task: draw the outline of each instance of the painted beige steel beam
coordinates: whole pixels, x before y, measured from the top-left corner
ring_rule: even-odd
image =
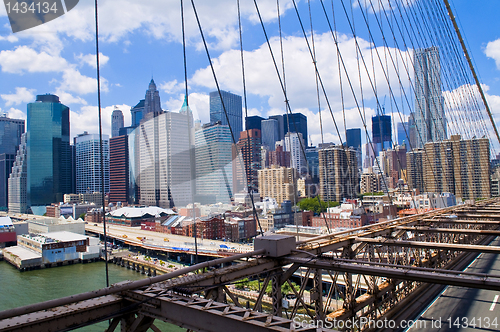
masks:
[[[462,229],[440,228],[427,227],[417,226],[397,226],[396,229],[401,230],[414,231],[423,232],[446,233],[472,234],[495,235],[500,235],[500,230],[491,230],[469,229]]]
[[[396,246],[416,248],[421,248],[441,250],[450,250],[459,251],[476,252],[498,254],[500,254],[500,247],[492,246],[457,244],[439,243],[431,242],[409,241],[401,241],[386,239],[375,239],[371,238],[357,237],[355,241],[361,242],[378,244],[392,246]]]
[[[338,261],[318,260],[314,260],[302,258],[287,258],[286,261],[290,263],[298,263],[304,266],[311,268],[337,271],[339,272],[377,276],[402,280],[418,281],[422,282],[457,286],[484,289],[496,290],[500,291],[500,279],[488,277],[479,277],[467,275],[460,275],[437,272],[433,272],[431,268],[429,271],[415,270],[403,266],[400,268],[381,267],[361,264],[347,263]]]
[[[120,297],[116,295],[107,295],[109,296],[100,297],[59,307],[56,307],[46,311],[40,311],[3,320],[0,321],[0,331],[11,332],[18,331],[29,332],[69,330],[71,327],[75,328],[80,326],[89,325],[89,322],[96,323],[102,321],[108,320],[123,314],[124,313],[120,311],[126,307],[125,301]]]

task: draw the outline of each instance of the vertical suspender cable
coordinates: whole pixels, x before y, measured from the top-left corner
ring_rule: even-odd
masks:
[[[472,73],[478,89],[484,104],[489,117],[497,138],[500,144],[500,135],[498,131],[488,104],[483,90],[480,83],[472,62],[463,39],[461,33],[459,29],[454,15],[452,11],[448,0],[444,0],[444,2],[451,20],[452,20],[453,25],[456,32],[466,58]]]
[[[183,41],[183,57],[184,67],[185,89],[185,95],[187,110],[186,109],[188,120],[188,130],[190,161],[191,183],[191,190],[193,201],[192,217],[193,219],[193,232],[195,248],[195,264],[199,263],[198,262],[198,253],[197,236],[196,213],[194,198],[195,193],[194,190],[194,182],[196,178],[195,173],[193,169],[195,160],[193,155],[194,151],[192,147],[193,145],[191,141],[191,133],[192,125],[191,121],[192,117],[189,111],[188,83],[187,74],[187,62],[186,51],[185,32],[184,15],[184,11],[183,0],[180,0],[181,10],[182,37]]]
[[[240,6],[240,2],[241,1],[237,0],[238,18],[239,29],[240,49],[241,60],[242,70],[243,96],[244,94],[245,118],[248,117],[247,97],[246,92],[246,84],[244,66],[244,54],[243,50],[242,31],[241,19]],[[250,185],[251,184],[247,183],[248,187],[248,192],[252,205],[252,213],[262,235],[263,235],[263,232],[257,212],[255,207],[253,195],[253,191],[250,191]],[[249,142],[250,138],[248,134],[248,128],[244,128],[247,130],[247,147],[250,152],[250,144]],[[262,133],[261,138],[262,140]]]
[[[107,248],[106,218],[105,217],[105,195],[104,172],[103,150],[102,129],[102,114],[101,110],[100,85],[100,75],[99,54],[98,31],[98,4],[97,0],[95,0],[95,23],[96,57],[97,83],[98,110],[99,126],[100,159],[100,166],[101,188],[102,210],[102,218],[104,231],[103,232],[104,237],[105,259],[106,285],[106,287],[109,287],[108,255]]]

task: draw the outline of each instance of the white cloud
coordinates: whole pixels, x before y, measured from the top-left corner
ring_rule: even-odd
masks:
[[[55,95],[57,95],[60,99],[61,103],[68,105],[76,104],[87,105],[87,101],[80,97],[76,97],[71,94],[67,92],[62,90],[60,88],[55,91]]]
[[[18,105],[22,103],[26,103],[31,102],[34,100],[34,92],[37,90],[32,89],[28,89],[24,87],[16,87],[16,92],[12,94],[1,94],[0,97],[6,101],[5,105],[7,106]]]
[[[1,36],[0,37],[0,41],[7,41],[13,43],[20,41],[18,40],[20,39],[16,36],[12,34],[9,34],[9,35],[5,37]]]
[[[38,52],[27,46],[20,46],[12,50],[4,50],[0,52],[0,64],[3,72],[12,73],[21,73],[28,72],[32,73],[41,72],[56,72],[61,71],[68,67],[68,62],[63,58],[57,55],[52,55],[44,51]]]
[[[184,82],[179,82],[175,79],[173,80],[168,82],[164,82],[160,84],[159,83],[158,89],[165,92],[166,93],[170,94],[174,94],[184,90],[185,88]]]
[[[362,97],[359,81],[358,65],[356,61],[356,48],[354,39],[340,34],[339,39],[339,49],[344,60],[348,75],[351,80],[355,95],[358,101],[363,97],[366,102],[374,99],[374,94],[370,79],[371,78],[377,88],[378,97],[389,94],[388,84],[376,53],[378,50],[383,63],[385,55],[391,53],[400,69],[400,76],[405,88],[409,86],[408,75],[402,69],[406,67],[411,67],[411,51],[402,52],[398,50],[379,47],[373,50],[368,42],[357,38],[368,69],[368,74],[363,64],[360,64],[363,93]],[[290,36],[283,40],[285,59],[287,94],[292,108],[314,108],[317,103],[315,73],[309,52],[303,38]],[[270,107],[279,109],[284,107],[283,103],[284,97],[267,45],[263,44],[258,49],[244,52],[247,92],[253,94],[267,98]],[[317,34],[315,39],[318,68],[333,110],[341,109],[340,82],[336,48],[330,33]],[[221,89],[230,90],[242,95],[241,68],[240,51],[231,50],[223,53],[217,58],[213,59],[213,64]],[[215,85],[210,67],[198,69],[190,81],[193,84],[214,89]],[[342,79],[345,107],[350,108],[357,106],[347,81],[343,66],[341,64]],[[399,86],[399,82],[394,68],[389,68],[388,77],[392,86]],[[270,41],[276,57],[279,51],[279,39],[274,38]],[[376,82],[373,78],[372,67],[375,67]],[[399,89],[392,89],[397,96]],[[372,50],[374,62],[372,66]],[[323,97],[322,103],[326,104]]]
[[[496,40],[488,43],[484,51],[486,55],[490,58],[494,59],[497,67],[500,71],[500,38]]]
[[[97,91],[97,79],[83,75],[77,70],[73,68],[68,69],[64,70],[61,85],[57,88],[62,91],[69,91],[74,92],[78,94],[85,94],[92,93]],[[108,83],[106,79],[101,77],[101,89],[104,93],[108,91]]]
[[[26,120],[27,117],[25,112],[15,108],[11,108],[8,110],[3,110],[1,107],[0,109],[0,114],[4,114],[4,112],[7,116],[8,117],[12,119],[22,119]]]
[[[96,67],[97,69],[96,60],[96,55],[94,54],[90,54],[82,55],[84,54],[80,54],[74,57],[79,60],[81,64],[85,64],[90,66],[95,69]],[[100,66],[103,66],[109,61],[109,57],[99,52],[100,56],[99,58]]]
[[[70,110],[70,128],[71,136],[74,137],[86,131],[92,134],[99,134],[98,110],[97,106],[82,106],[79,111]],[[130,111],[130,106],[125,104],[119,105],[108,106],[101,108],[102,120],[102,129],[104,135],[111,135],[111,119],[112,113],[115,108],[115,106],[123,112],[125,122],[125,126],[130,126]]]
[[[147,1],[123,0],[118,4],[112,1],[102,1],[99,5],[99,23],[100,37],[105,41],[111,42],[126,41],[129,34],[138,31],[145,33],[156,39],[164,39],[181,42],[182,38],[181,26],[180,3],[175,1],[151,0]],[[196,8],[205,34],[211,47],[218,49],[227,49],[235,45],[238,40],[237,9],[235,0],[218,0],[216,1],[196,1]],[[47,23],[19,33],[36,39],[48,32],[57,38],[60,33],[79,40],[88,41],[94,39],[94,6],[93,2],[80,1],[75,8],[63,16]],[[193,44],[199,44],[200,40],[198,28],[190,2],[185,0],[185,30],[188,43]],[[276,0],[258,0],[259,8],[265,22],[276,20]],[[241,11],[243,19],[248,19],[255,24],[258,20],[253,2],[249,1],[241,1]],[[282,0],[281,14],[292,8],[291,0]]]
[[[7,113],[9,118],[18,119],[22,119],[26,120],[27,118],[26,113],[18,109],[14,108],[10,108],[6,113]]]
[[[200,120],[202,124],[210,122],[209,105],[209,95],[201,93],[189,93],[189,105],[193,113],[194,120]],[[166,103],[167,109],[171,111],[178,112],[181,108],[184,102],[184,94],[180,94],[175,98],[170,98]]]

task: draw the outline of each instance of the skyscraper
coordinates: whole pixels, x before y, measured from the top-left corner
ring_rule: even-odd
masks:
[[[261,149],[261,134],[260,130],[254,129],[255,130],[242,131],[237,145],[238,149],[241,153],[241,156],[243,160],[244,169],[232,171],[236,173],[237,181],[238,183],[234,185],[239,189],[247,183],[251,191],[258,192],[258,170],[261,169],[261,159],[260,155]]]
[[[306,166],[305,151],[305,146],[303,138],[301,133],[294,133],[290,132],[285,135],[285,150],[290,152],[291,167],[296,169],[299,174],[305,174],[309,171]]]
[[[273,119],[277,121],[278,121],[278,137],[277,141],[283,140],[284,139],[284,135],[289,131],[287,129],[285,132],[285,129],[283,115],[273,115],[268,117],[270,118],[268,119]]]
[[[307,117],[300,113],[293,113],[289,114],[284,114],[283,117],[284,134],[289,133],[287,132],[301,133],[304,143],[304,150],[308,145],[308,138],[307,121]]]
[[[158,115],[162,112],[160,99],[159,92],[153,79],[151,79],[148,89],[146,92],[144,104],[143,118],[149,119]]]
[[[356,156],[356,151],[350,148],[346,149],[339,146],[330,146],[319,151],[319,167],[320,189],[320,196],[323,201],[335,201],[339,202],[346,198],[355,198],[359,190],[358,172]]]
[[[215,124],[206,124],[199,130],[195,132],[196,191],[198,201],[204,204],[211,204],[220,202],[225,203],[230,203],[233,195],[232,156],[232,140],[230,131],[228,125],[221,125],[219,122]]]
[[[249,117],[245,117],[245,130],[255,129],[262,130],[261,126],[261,122],[265,119],[259,116],[247,116]]]
[[[267,197],[274,198],[280,204],[284,201],[288,200],[296,203],[298,199],[296,190],[298,177],[297,172],[294,168],[280,167],[272,164],[271,168],[258,170],[259,194],[263,197]]]
[[[124,119],[122,111],[118,109],[115,106],[115,109],[112,114],[112,137],[116,137],[120,135],[119,134],[120,129],[124,127]]]
[[[414,118],[417,131],[418,131],[416,148],[422,148],[424,144],[430,141],[441,141],[447,139],[447,122],[445,118],[442,91],[440,58],[438,46],[424,49],[418,49],[414,51],[415,91],[415,105]]]
[[[421,149],[415,149],[408,152],[407,155],[407,172],[408,190],[418,189],[418,193],[423,193],[425,189],[424,190],[423,167],[423,161],[424,151]]]
[[[29,206],[40,206],[62,201],[64,194],[71,193],[71,154],[69,140],[70,135],[69,108],[61,103],[57,95],[37,95],[36,102],[28,104],[27,109],[27,196]]]
[[[18,149],[11,173],[8,180],[8,186],[9,190],[8,195],[8,209],[10,213],[26,213],[28,208],[27,193],[27,157],[26,134],[25,132],[21,137],[21,142]]]
[[[490,149],[489,140],[485,138],[465,140],[461,140],[460,135],[452,135],[450,139],[439,142],[429,142],[425,144],[425,153],[423,157],[423,179],[426,191],[439,193],[448,192],[454,194],[457,198],[468,199],[491,198],[490,173]]]
[[[100,142],[98,134],[89,134],[85,132],[74,138],[74,144],[76,152],[76,189],[77,193],[87,193],[102,192],[101,169],[101,163]],[[109,194],[109,139],[108,135],[103,135],[103,159],[104,181],[104,192]]]
[[[114,137],[109,140],[109,172],[110,182],[109,201],[113,203],[120,202],[128,202],[129,198],[129,182],[130,178],[129,163],[128,135],[123,135],[121,136]]]
[[[130,135],[135,147],[129,150],[130,155],[134,154],[133,170],[135,178],[134,180],[139,189],[139,203],[142,204],[167,208],[175,206],[184,206],[192,202],[192,190],[191,183],[192,177],[191,170],[191,152],[192,148],[190,136],[192,131],[192,112],[165,112],[149,120],[142,121],[139,127]]]
[[[262,146],[266,146],[270,151],[274,151],[275,149],[275,142],[279,140],[279,125],[278,120],[269,118],[271,119],[261,121],[261,125],[262,131],[261,129],[262,139]]]
[[[234,140],[237,141],[240,133],[243,129],[242,106],[242,100],[241,96],[225,91],[220,90],[221,99],[218,91],[210,92],[210,122],[215,123],[219,121],[223,125],[229,125],[234,136]],[[224,108],[227,113],[227,118],[224,110]]]
[[[0,117],[0,210],[6,210],[8,205],[8,180],[16,155],[17,150],[21,141],[21,136],[25,131],[25,120],[7,118],[5,114]]]
[[[155,83],[152,78],[145,95],[145,99],[140,100],[138,104],[131,109],[132,121],[132,127],[137,127],[140,123],[142,119],[148,120],[158,115],[162,112],[161,107],[160,97]]]
[[[362,169],[362,158],[361,137],[361,129],[359,128],[354,128],[350,129],[346,129],[346,143],[347,147],[351,147],[357,151],[357,154],[358,168]]]
[[[378,115],[372,117],[372,141],[376,148],[376,154],[382,150],[391,148],[392,139],[392,135],[391,118],[389,115]]]

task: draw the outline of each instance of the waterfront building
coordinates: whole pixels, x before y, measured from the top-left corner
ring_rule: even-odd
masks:
[[[240,152],[244,167],[237,170],[233,169],[233,174],[236,174],[237,187],[243,189],[247,189],[244,185],[245,183],[249,187],[251,192],[258,190],[258,170],[261,169],[261,160],[260,156],[261,144],[261,131],[256,129],[252,130],[242,131],[237,145],[238,151]]]
[[[353,198],[357,196],[359,189],[358,170],[355,150],[338,146],[331,146],[319,150],[319,167],[320,189],[320,197],[325,201],[341,201],[345,198]]]
[[[417,132],[416,139],[416,145],[412,148],[423,148],[426,143],[431,141],[435,142],[447,139],[447,123],[444,111],[444,99],[442,95],[441,70],[439,49],[435,46],[427,48],[414,50],[414,62],[415,92],[415,111],[413,114]]]
[[[21,142],[14,161],[8,181],[8,211],[11,213],[26,213],[28,208],[27,193],[27,158],[26,133],[21,136]]]
[[[101,173],[101,162],[100,139],[99,134],[89,134],[85,132],[74,138],[74,144],[76,152],[76,193],[85,193],[102,192],[103,184]],[[109,194],[109,139],[108,135],[102,135],[102,159],[104,183],[104,192]]]
[[[27,234],[18,236],[18,245],[4,250],[5,255],[5,259],[15,266],[19,269],[34,268],[56,266],[63,263],[72,262],[85,261],[93,259],[98,259],[100,255],[100,247],[98,244],[99,240],[96,238],[91,238],[87,236],[64,231],[60,232],[39,234]]]
[[[293,113],[289,114],[283,114],[283,124],[284,128],[283,130],[285,134],[289,132],[294,133],[301,133],[304,144],[304,150],[308,145],[308,136],[307,121],[307,117],[300,113]]]
[[[220,96],[218,91],[210,92],[210,122],[215,123],[219,121],[223,125],[229,125],[234,136],[234,141],[237,141],[239,133],[243,131],[242,104],[242,100],[241,96],[225,91],[220,90]]]
[[[116,108],[116,105],[115,108],[113,112],[112,113],[112,137],[116,137],[119,136],[120,129],[124,127],[124,119],[122,111]]]
[[[125,207],[112,211],[108,212],[106,215],[106,220],[112,223],[133,227],[140,226],[142,222],[147,222],[164,221],[176,214],[173,210],[169,209],[165,209],[155,206],[149,206],[147,207]]]
[[[27,197],[29,206],[44,206],[63,200],[63,195],[71,192],[71,151],[69,141],[70,135],[69,108],[61,103],[58,96],[48,94],[36,96],[36,102],[27,105]]]
[[[114,137],[109,140],[109,175],[110,179],[109,200],[110,202],[115,203],[119,202],[126,203],[129,201],[130,176],[129,163],[128,135],[123,135],[121,136]]]
[[[8,204],[8,180],[16,155],[19,146],[21,142],[21,136],[25,131],[25,121],[20,119],[11,119],[4,114],[0,116],[0,210],[7,210]]]
[[[264,169],[258,171],[259,194],[263,197],[267,197],[274,198],[280,204],[286,200],[294,202],[298,202],[297,191],[297,183],[298,173],[294,168],[280,167],[274,165],[270,168]]]
[[[206,124],[199,130],[195,132],[195,152],[196,174],[196,201],[204,204],[219,203],[217,202],[230,203],[233,195],[232,156],[232,142],[231,133],[228,126],[218,122],[214,124]]]
[[[269,118],[271,119],[263,120],[261,122],[262,145],[268,148],[268,150],[273,151],[275,150],[275,143],[283,138],[279,138],[279,124],[278,120]]]
[[[305,151],[306,146],[303,138],[302,133],[296,133],[288,132],[285,136],[285,150],[290,152],[291,167],[295,168],[300,174],[306,174],[308,170],[306,166]]]

